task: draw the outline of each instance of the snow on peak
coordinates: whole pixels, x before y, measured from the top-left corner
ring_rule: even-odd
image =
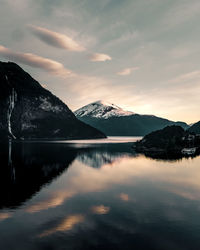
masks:
[[[89,116],[97,118],[102,118],[107,119],[111,117],[129,116],[135,114],[135,113],[130,111],[126,111],[119,107],[114,104],[100,100],[95,102],[94,102],[87,105],[81,108],[74,112],[76,116],[80,117]]]
[[[99,105],[108,106],[118,109],[119,109],[121,108],[111,103],[101,100],[98,101],[90,104],[94,104],[92,105],[96,104]]]

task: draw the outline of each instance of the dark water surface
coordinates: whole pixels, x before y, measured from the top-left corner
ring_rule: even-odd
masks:
[[[93,141],[62,143],[35,142],[11,143],[1,145],[0,158],[0,250],[34,250],[41,249],[54,250],[67,249],[86,250],[137,249],[196,250],[200,249],[200,157],[177,160],[156,160],[135,154],[131,148],[133,138],[121,138],[118,144],[119,138],[109,138],[109,143]]]

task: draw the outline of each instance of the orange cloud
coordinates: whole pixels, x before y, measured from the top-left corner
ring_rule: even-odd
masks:
[[[95,53],[90,56],[90,61],[95,62],[102,62],[112,60],[112,59],[109,55],[105,54]]]
[[[118,75],[123,76],[129,75],[133,72],[139,69],[139,67],[134,67],[130,68],[126,68],[121,71],[117,73]]]
[[[30,53],[27,53],[15,52],[5,47],[0,45],[0,55],[4,56],[3,57],[13,61],[27,65],[33,67],[42,69],[56,75],[64,77],[74,75],[71,71],[67,69],[60,63],[56,61],[46,58]]]

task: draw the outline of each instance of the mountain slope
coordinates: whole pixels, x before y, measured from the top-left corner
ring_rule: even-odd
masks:
[[[179,125],[184,128],[188,128],[187,124],[183,122],[174,122],[169,120],[154,116],[150,115],[143,115],[135,114],[134,112],[126,111],[115,105],[111,104],[102,101],[98,101],[87,105],[81,108],[74,112],[77,118],[86,123],[102,131],[107,135],[114,136],[142,136],[156,130],[161,129],[167,126],[172,125]]]
[[[198,122],[193,124],[188,130],[189,132],[193,132],[197,134],[200,134],[200,121]]]
[[[50,92],[44,88],[27,73],[15,63],[7,62],[9,63],[0,62],[0,138],[8,136],[14,138],[46,138],[50,139],[57,138],[63,139],[84,138],[102,138],[106,136],[103,133],[92,127],[78,120],[67,106],[60,100]]]

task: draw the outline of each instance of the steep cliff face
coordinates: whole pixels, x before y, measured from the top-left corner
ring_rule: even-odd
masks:
[[[87,138],[102,138],[106,136],[98,130],[78,120],[69,108],[60,100],[50,92],[44,88],[27,73],[15,63],[7,62],[9,63],[0,62],[0,137],[25,138],[43,138],[52,139],[56,138],[60,139]]]

